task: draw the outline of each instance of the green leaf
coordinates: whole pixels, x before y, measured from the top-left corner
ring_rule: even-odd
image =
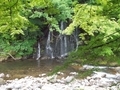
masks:
[[[104,56],[107,55],[114,55],[111,47],[109,47],[105,46],[107,47],[102,47],[102,51],[99,53]]]
[[[40,18],[41,17],[43,13],[41,12],[35,11],[34,14],[33,14],[29,17],[33,19],[36,18]]]

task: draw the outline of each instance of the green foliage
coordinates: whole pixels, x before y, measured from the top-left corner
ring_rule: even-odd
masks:
[[[1,16],[0,21],[1,21],[0,24],[0,43],[1,41],[0,46],[0,57],[9,57],[9,55],[11,55],[15,57],[20,57],[24,56],[29,55],[33,52],[33,46],[36,40],[35,40],[37,35],[34,34],[38,33],[35,31],[38,31],[38,27],[29,22],[29,20],[22,16],[21,15],[21,11],[23,10],[24,6],[24,4],[22,0],[21,1],[17,0],[11,0],[13,1],[9,0],[11,1],[7,0],[3,0],[5,1],[0,1],[0,7],[1,5],[0,12],[0,18]]]
[[[74,15],[72,20],[73,20],[71,24],[62,32],[65,34],[70,35],[75,29],[77,27],[81,28],[84,32],[80,33],[80,35],[79,35],[82,41],[83,40],[85,43],[85,45],[79,47],[78,51],[73,54],[73,57],[70,56],[71,58],[75,57],[74,60],[78,59],[79,58],[85,58],[89,60],[91,59],[95,59],[101,57],[108,57],[112,56],[114,57],[109,59],[112,59],[117,56],[118,57],[119,57],[118,53],[120,52],[120,46],[119,42],[120,36],[120,31],[119,14],[119,10],[118,12],[119,6],[119,2],[114,2],[113,0],[109,1],[105,0],[94,0],[94,2],[94,3],[77,4],[74,8]]]
[[[2,56],[3,52],[6,57],[10,56],[7,54],[9,53],[15,57],[18,56],[23,56],[31,54],[33,51],[33,46],[36,42],[37,41],[37,37],[41,37],[44,31],[43,31],[46,27],[50,29],[48,30],[55,30],[60,32],[59,23],[62,21],[67,21],[67,19],[71,19],[72,15],[72,11],[73,4],[72,0],[3,0],[5,1],[0,1],[0,7],[1,5],[0,12],[0,34],[1,41],[2,43],[0,45],[0,52],[2,53],[0,56]]]
[[[120,4],[119,0],[102,0],[104,1],[98,0],[99,1],[97,2],[103,6],[103,10],[102,14],[110,18],[119,19],[120,17],[119,18],[120,12]]]
[[[22,30],[24,24],[28,22],[27,21],[24,17],[21,17],[18,11],[19,11],[19,9],[21,6],[20,2],[18,0],[14,0],[10,1],[6,0],[5,1],[1,1],[1,5],[0,3],[1,8],[0,9],[1,9],[0,14],[0,18],[1,16],[0,21],[1,19],[0,26],[0,33],[6,33],[6,34],[8,33],[12,36],[10,37],[14,37],[15,34],[24,34]]]
[[[0,49],[0,56],[3,56],[8,57],[9,55],[10,54],[14,56],[15,57],[21,57],[26,56],[32,54],[33,50],[33,46],[35,42],[35,40],[27,40],[27,39],[24,41],[19,40],[17,41],[13,41],[9,42],[8,40],[3,41],[1,38],[0,42],[1,40]]]
[[[55,30],[59,32],[61,31],[59,25],[60,22],[62,21],[66,22],[71,21],[70,25],[61,33],[69,35],[72,34],[76,27],[81,28],[83,31],[79,36],[82,41],[83,39],[84,45],[85,46],[80,46],[78,50],[75,54],[73,54],[74,59],[76,59],[80,57],[84,57],[84,55],[88,54],[88,57],[97,57],[104,56],[102,57],[109,56],[114,56],[116,57],[120,51],[120,46],[119,42],[120,34],[120,9],[119,5],[120,5],[118,0],[85,0],[84,2],[80,0],[78,4],[77,0],[25,0],[3,0],[5,1],[0,1],[0,22],[0,42],[1,40],[0,49],[0,54],[3,55],[7,55],[7,53],[9,53],[15,56],[22,56],[31,54],[33,51],[33,45],[35,44],[37,36],[39,36],[40,37],[43,33],[45,28],[49,29],[50,31]]]
[[[50,30],[53,30],[60,31],[59,24],[60,21],[66,21],[67,19],[71,19],[72,15],[72,10],[71,6],[73,6],[72,4],[72,0],[41,0],[35,1],[37,0],[31,0],[31,1],[28,5],[23,12],[24,15],[31,21],[32,21],[32,23],[37,25],[41,28],[42,28],[47,25],[48,27],[49,25]]]

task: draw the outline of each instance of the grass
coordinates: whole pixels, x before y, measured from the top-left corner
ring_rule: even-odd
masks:
[[[91,75],[92,74],[94,70],[93,69],[91,70],[79,71],[78,74],[77,78],[81,79],[86,78],[86,77]]]

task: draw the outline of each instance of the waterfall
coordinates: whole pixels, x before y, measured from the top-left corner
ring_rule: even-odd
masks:
[[[76,52],[78,49],[79,44],[78,41],[78,31],[76,27],[74,34],[74,36],[76,43]]]
[[[68,53],[74,50],[77,50],[78,46],[78,33],[79,35],[77,28],[76,28],[72,35],[64,35],[61,33],[55,32],[57,31],[50,31],[49,29],[48,35],[46,41],[47,42],[41,42],[42,46],[41,44],[42,48],[41,48],[40,47],[40,42],[38,42],[37,49],[37,56],[36,60],[38,60],[38,67],[40,63],[40,62],[39,58],[41,57],[41,59],[50,59],[59,58],[59,59],[63,58],[68,55]],[[61,32],[66,28],[66,26],[65,22],[61,21],[60,24],[60,26]],[[39,51],[42,49],[42,53]],[[42,55],[42,57],[40,56]]]
[[[65,57],[67,54],[67,39],[65,35],[60,34],[60,53],[61,51],[60,55],[61,57]],[[64,29],[64,23],[65,22],[61,21],[60,26],[61,31],[65,30]]]
[[[36,60],[40,60],[39,59],[41,56],[40,50],[41,52],[40,46],[40,42],[38,42],[37,52],[37,56]]]
[[[64,36],[64,44],[65,50],[64,48],[65,52],[64,50],[65,53],[65,55],[66,57],[68,53],[67,48],[67,38],[68,37]]]
[[[68,53],[76,49],[77,51],[78,45],[78,35],[77,28],[74,33],[71,35],[64,35],[60,33],[56,39],[55,46],[55,48],[52,48],[56,50],[53,50],[55,54],[54,53],[55,57],[62,58],[68,55]],[[61,33],[65,28],[65,24],[62,20],[60,23],[60,25]]]
[[[54,58],[53,53],[53,48],[51,46],[51,31],[49,31],[47,40],[46,47],[46,52],[47,56],[49,56],[52,60]]]
[[[40,51],[41,53],[40,42],[38,41],[37,54],[37,58],[36,58],[38,66],[39,68],[40,66],[40,59],[41,55]]]

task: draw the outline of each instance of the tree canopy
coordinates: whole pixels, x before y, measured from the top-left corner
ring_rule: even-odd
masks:
[[[33,53],[34,45],[36,42],[37,41],[36,38],[41,36],[43,31],[45,27],[48,27],[51,31],[55,30],[59,32],[60,32],[59,23],[61,21],[66,21],[72,17],[72,8],[73,4],[72,0],[50,0],[10,0],[6,0],[4,1],[0,1],[0,7],[1,5],[0,12],[0,34],[0,42],[1,40],[0,49],[0,56],[3,57],[9,57],[9,55],[13,55],[15,57],[20,57],[32,54]]]
[[[120,21],[119,14],[120,16],[119,6],[120,2],[119,1],[109,0],[92,0],[86,3],[82,3],[77,4],[74,8],[74,15],[72,19],[72,23],[67,27],[63,33],[65,33],[69,35],[74,31],[76,27],[77,27],[81,28],[84,32],[79,34],[80,39],[84,41],[84,45],[79,47],[78,51],[73,53],[72,52],[73,56],[71,54],[70,59],[71,57],[75,57],[74,59],[82,58],[90,60],[90,59],[94,59],[94,60],[98,58],[107,58],[110,60],[119,60],[120,45],[119,41],[120,37],[120,26],[119,19]]]
[[[0,12],[0,42],[0,57],[4,56],[5,57],[9,57],[7,56],[12,55],[16,57],[20,57],[32,54],[34,49],[34,45],[36,41],[37,36],[41,36],[44,32],[42,30],[46,27],[48,27],[51,31],[55,30],[61,33],[61,31],[59,27],[59,23],[62,21],[70,23],[62,33],[68,35],[72,34],[75,29],[75,28],[79,28],[82,31],[79,35],[80,40],[79,42],[83,41],[84,45],[80,45],[77,52],[72,53],[71,57],[77,57],[73,59],[81,58],[85,58],[110,57],[119,57],[120,47],[119,38],[120,40],[120,4],[119,0],[3,0],[5,1],[0,1],[0,7],[1,5]],[[88,57],[83,57],[87,54]]]

